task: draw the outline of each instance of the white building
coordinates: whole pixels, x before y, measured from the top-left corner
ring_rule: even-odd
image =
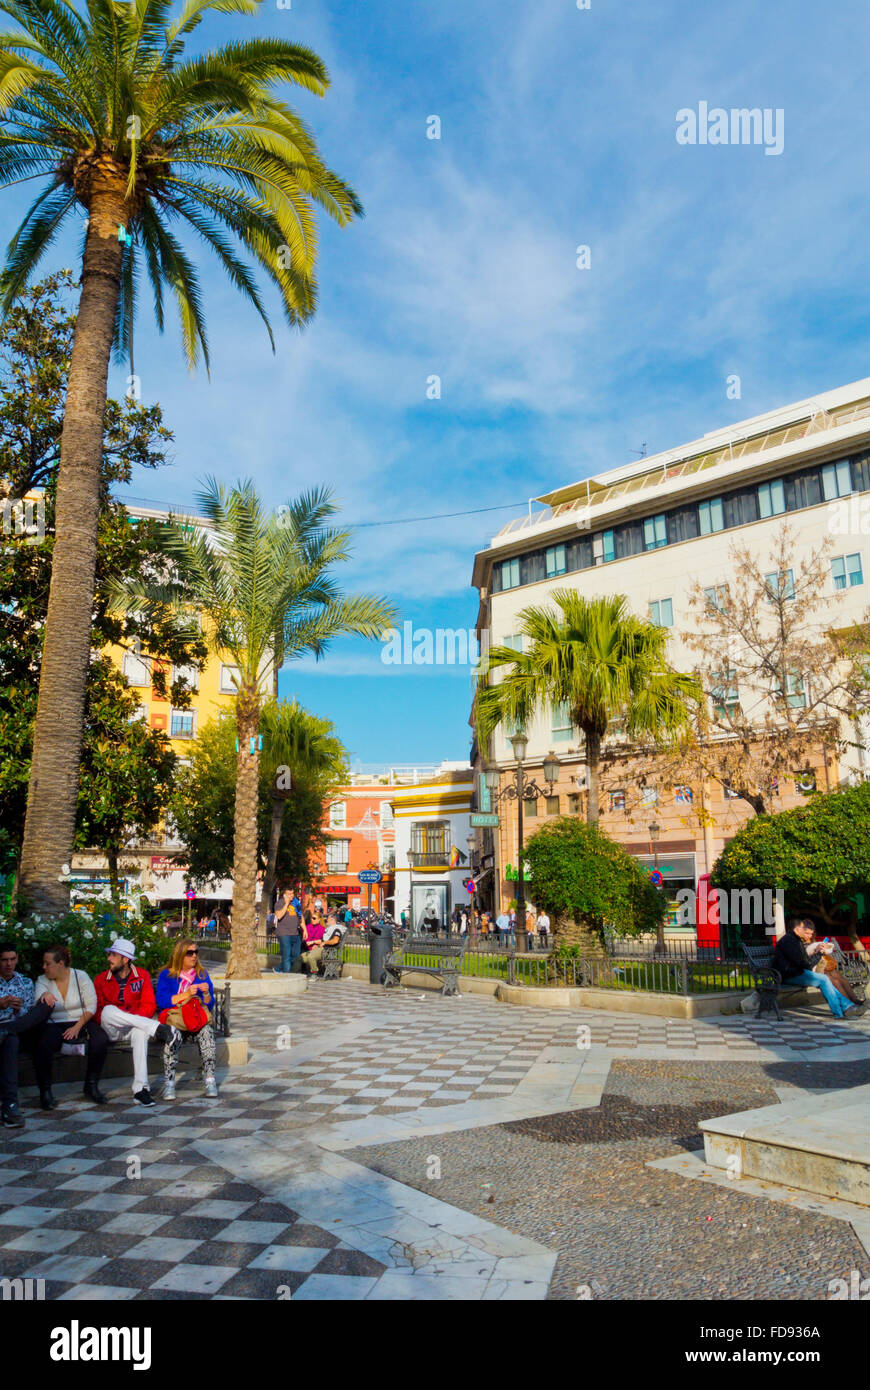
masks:
[[[395,911],[396,920],[404,910],[414,931],[433,930],[436,923],[442,929],[446,928],[454,907],[471,904],[471,897],[465,885],[471,875],[468,846],[474,782],[470,765],[445,763],[437,774],[424,782],[397,790],[393,795],[396,865]]]
[[[712,587],[728,582],[733,542],[745,544],[759,560],[768,558],[785,520],[796,531],[795,565],[832,538],[824,626],[835,629],[863,620],[870,598],[866,582],[870,551],[870,378],[714,432],[683,446],[559,488],[536,499],[544,506],[508,523],[474,559],[473,583],[479,591],[478,637],[481,643],[519,647],[519,613],[528,606],[545,604],[552,591],[571,587],[588,598],[624,593],[636,613],[672,630],[669,655],[674,666],[689,671],[697,660],[679,635],[692,627],[689,592],[697,584]],[[602,827],[644,858],[665,857],[673,880],[690,881],[708,870],[745,815],[738,804],[718,805],[725,793],[709,790],[712,825],[703,830],[675,789],[668,801],[629,819],[620,803],[602,805]],[[547,815],[580,814],[583,773],[583,740],[562,709],[542,709],[527,731],[529,768],[538,769],[549,750],[564,762],[559,782],[528,820],[527,834]],[[509,896],[511,886],[500,874],[516,853],[514,821],[506,813],[495,836],[497,899]],[[868,751],[859,747],[841,763],[824,761],[826,787],[869,774]],[[497,731],[489,753],[496,765],[505,771],[515,765],[505,731]],[[798,781],[781,795],[783,806],[802,804]],[[655,821],[656,845],[646,822]]]

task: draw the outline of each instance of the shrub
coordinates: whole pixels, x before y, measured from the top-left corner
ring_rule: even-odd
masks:
[[[19,956],[19,970],[35,979],[42,974],[42,954],[50,946],[61,944],[68,946],[74,967],[84,970],[91,978],[106,969],[106,950],[115,938],[123,937],[131,941],[136,948],[136,961],[154,976],[167,964],[170,953],[170,944],[159,925],[126,921],[109,905],[100,903],[91,917],[71,911],[60,917],[30,916],[22,921],[11,915],[0,918],[0,936],[15,942]]]

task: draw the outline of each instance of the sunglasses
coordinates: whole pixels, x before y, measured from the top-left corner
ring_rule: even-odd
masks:
[[[197,956],[198,954],[198,950],[188,950],[185,952],[185,956],[192,956],[190,955]]]

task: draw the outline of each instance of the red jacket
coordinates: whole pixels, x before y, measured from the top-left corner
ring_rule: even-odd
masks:
[[[156,1014],[156,1001],[153,987],[149,972],[132,964],[131,969],[124,984],[124,1001],[119,1003],[120,983],[110,970],[100,974],[94,981],[97,999],[97,1008],[94,1020],[99,1023],[103,1008],[110,1003],[126,1012],[150,1018]]]

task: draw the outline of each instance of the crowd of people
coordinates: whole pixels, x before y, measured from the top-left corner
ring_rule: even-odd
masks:
[[[131,941],[118,937],[107,950],[107,968],[93,979],[73,963],[69,949],[61,943],[43,952],[42,973],[35,982],[18,969],[18,951],[13,941],[0,942],[0,1117],[5,1128],[22,1128],[25,1123],[19,1107],[19,1060],[22,1047],[31,1054],[42,1110],[53,1110],[57,1104],[52,1091],[53,1062],[58,1053],[82,1055],[85,1059],[84,1095],[97,1106],[108,1102],[99,1085],[110,1046],[129,1041],[133,1060],[132,1099],[143,1107],[154,1106],[147,1070],[147,1046],[152,1039],[163,1045],[163,1102],[175,1099],[177,1062],[182,1041],[190,1035],[199,1046],[205,1097],[218,1098],[215,1074],[214,987],[193,939],[176,940],[168,963],[154,984],[148,971],[135,963],[136,949]]]
[[[280,964],[275,968],[284,973],[299,973],[305,968],[310,975],[316,977],[325,947],[340,944],[353,919],[352,910],[346,905],[341,909],[327,912],[321,898],[313,898],[307,907],[292,888],[279,886],[272,921],[280,952]]]

